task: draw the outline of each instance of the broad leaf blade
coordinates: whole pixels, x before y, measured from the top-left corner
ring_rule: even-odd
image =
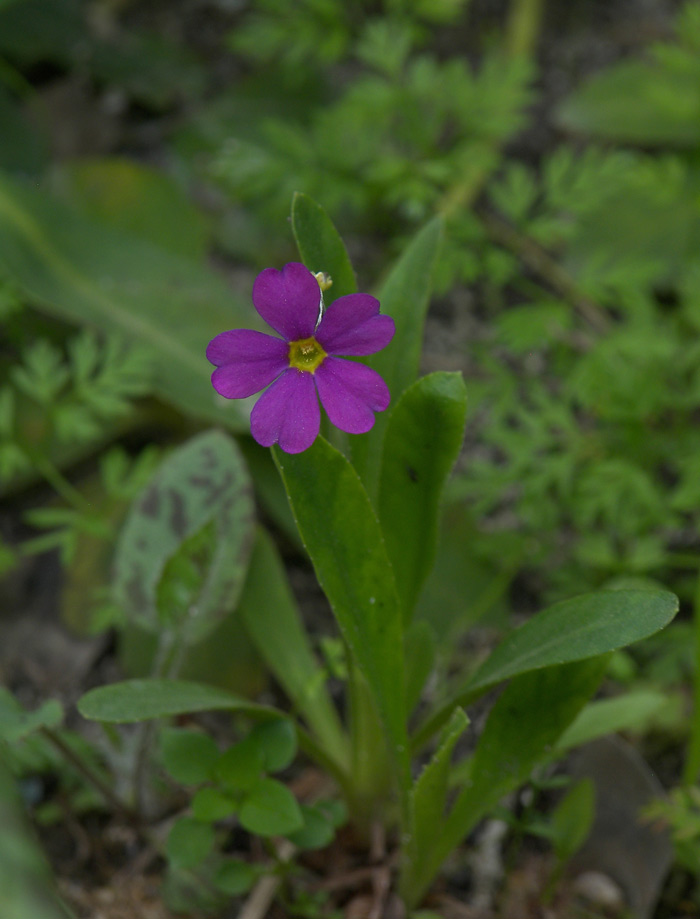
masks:
[[[54,180],[63,198],[78,209],[88,218],[122,231],[135,238],[141,238],[183,258],[200,262],[204,260],[209,239],[208,224],[203,214],[189,199],[179,184],[162,171],[124,157],[112,156],[85,158],[64,163],[54,174]]]
[[[371,688],[393,751],[405,772],[408,768],[406,737],[401,617],[393,575],[378,520],[356,472],[344,456],[319,437],[311,448],[297,455],[286,454],[274,447],[274,456],[283,479],[300,533],[314,565],[319,582],[330,602],[343,635]]]
[[[586,594],[560,602],[539,613],[509,635],[495,650],[474,675],[462,683],[436,713],[424,722],[412,739],[417,748],[445,723],[455,705],[465,705],[499,682],[536,669],[585,659],[609,652],[643,639],[665,627],[674,617],[678,609],[678,599],[671,592],[652,590],[606,590]]]
[[[284,715],[270,707],[257,704],[231,693],[203,684],[186,681],[159,679],[134,679],[96,688],[83,695],[76,705],[80,714],[87,719],[113,723],[129,723],[202,711],[225,710],[238,711],[257,718],[279,717]]]
[[[321,271],[330,274],[333,284],[324,294],[324,301],[327,306],[339,297],[356,292],[357,287],[353,270],[344,243],[324,209],[311,198],[303,193],[295,193],[292,204],[292,229],[303,263],[314,273]]]
[[[123,336],[151,351],[154,368],[154,390],[165,400],[187,413],[238,429],[248,426],[239,404],[220,399],[214,392],[210,380],[212,368],[204,357],[207,344],[216,334],[237,326],[251,327],[260,324],[252,308],[244,309],[216,274],[195,262],[171,254],[158,247],[86,219],[42,192],[0,177],[0,261],[9,276],[41,307],[63,318]]]
[[[467,685],[470,691],[487,688],[518,674],[547,666],[588,658],[626,646],[658,631],[670,622],[678,610],[678,599],[671,592],[648,590],[607,590],[584,594],[558,603],[535,615],[522,626],[509,634],[484,663]]]
[[[196,437],[179,448],[165,460],[129,511],[116,548],[113,587],[115,600],[129,618],[143,628],[156,632],[169,628],[176,630],[188,642],[202,640],[236,604],[245,577],[253,536],[253,503],[248,473],[234,441],[222,432],[210,431]]]
[[[439,506],[443,486],[457,457],[463,440],[466,408],[466,391],[461,374],[441,372],[422,377],[406,390],[394,408],[386,430],[380,476],[378,512],[396,579],[405,623],[410,620],[419,592],[433,565],[436,552]]]
[[[347,760],[347,739],[344,734],[336,710],[325,688],[325,673],[315,659],[294,598],[289,589],[283,565],[269,536],[261,528],[258,533],[238,611],[252,640],[271,672],[290,698],[296,710],[304,717],[327,752],[341,764]]]

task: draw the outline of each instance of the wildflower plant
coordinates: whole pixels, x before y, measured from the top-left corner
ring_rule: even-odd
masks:
[[[337,809],[297,803],[282,780],[269,777],[292,761],[297,749],[328,775],[361,837],[379,823],[399,850],[397,888],[410,910],[419,905],[449,854],[502,798],[567,748],[567,736],[580,742],[608,729],[591,701],[607,669],[608,653],[663,628],[677,612],[677,598],[661,589],[605,590],[556,603],[505,637],[486,659],[428,695],[423,691],[434,664],[431,617],[416,614],[416,605],[435,558],[441,494],[462,446],[467,406],[465,385],[459,373],[437,372],[419,376],[424,321],[441,234],[439,218],[423,227],[386,278],[377,298],[359,293],[345,247],[324,211],[307,196],[296,195],[291,219],[301,261],[263,271],[253,286],[254,307],[279,337],[256,330],[221,330],[208,347],[215,390],[229,398],[246,398],[264,388],[250,418],[253,437],[270,450],[303,544],[334,615],[345,648],[345,718],[337,708],[291,592],[272,538],[254,522],[250,475],[234,440],[219,430],[202,433],[167,458],[133,505],[116,548],[114,589],[120,607],[158,640],[153,676],[90,690],[78,704],[83,716],[107,723],[169,718],[209,709],[229,711],[254,724],[247,737],[224,752],[202,732],[168,729],[161,741],[167,771],[196,790],[165,846],[171,867],[192,870],[208,865],[222,892],[241,893],[260,873],[221,859],[232,821],[263,837],[283,837],[299,848],[327,845],[338,823]],[[177,679],[182,647],[200,642],[234,606],[250,638],[289,701],[289,711],[263,705],[214,686]],[[468,733],[470,755],[453,764],[453,754],[469,727],[469,708],[488,691],[507,683],[489,713],[480,736]],[[284,519],[260,464],[250,470],[272,517]],[[333,425],[354,436],[326,439],[321,432],[319,398]],[[149,735],[144,735],[135,776],[143,780]],[[316,273],[328,274],[334,283],[322,292]]]
[[[363,365],[341,360],[339,354],[358,356],[372,354],[386,346],[394,335],[394,323],[390,316],[379,316],[379,302],[373,296],[358,293],[346,295],[335,302],[331,311],[323,312],[323,287],[332,282],[319,281],[302,263],[289,263],[279,272],[272,267],[258,275],[253,290],[253,301],[258,312],[284,339],[251,330],[234,330],[221,333],[208,345],[207,358],[218,367],[212,375],[212,383],[217,392],[228,398],[244,398],[269,385],[251,413],[251,434],[260,445],[269,447],[276,443],[287,453],[299,453],[309,448],[319,434],[320,420],[317,393],[332,423],[343,431],[354,434],[367,433],[374,424],[374,412],[386,410],[390,400],[389,390],[377,372]]]

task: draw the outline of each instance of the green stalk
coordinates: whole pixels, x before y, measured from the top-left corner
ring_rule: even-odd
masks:
[[[544,6],[544,0],[513,0],[510,10],[506,30],[506,49],[510,57],[524,56],[532,56],[538,39]]]
[[[384,818],[384,811],[391,783],[391,769],[385,735],[368,684],[349,653],[348,699],[351,755],[351,779],[349,809],[353,817],[353,822],[362,838],[368,840],[371,824]]]
[[[88,500],[78,491],[49,459],[35,451],[27,452],[32,464],[35,468],[57,493],[61,497],[71,506],[80,513],[90,517],[94,514],[94,509]]]
[[[693,694],[693,712],[690,723],[690,735],[683,773],[683,784],[687,786],[694,784],[697,780],[700,772],[700,572],[699,570],[693,606],[693,620],[695,663]]]

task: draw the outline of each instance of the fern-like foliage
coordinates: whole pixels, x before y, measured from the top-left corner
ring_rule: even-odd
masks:
[[[85,444],[102,436],[108,427],[131,410],[134,400],[149,391],[149,363],[145,353],[117,338],[99,339],[92,332],[84,330],[69,340],[65,351],[45,337],[31,342],[23,349],[20,362],[10,367],[5,384],[0,390],[0,480],[7,480],[28,467],[36,456],[60,446]]]

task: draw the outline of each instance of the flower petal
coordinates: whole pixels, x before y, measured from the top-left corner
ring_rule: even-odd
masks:
[[[245,398],[265,388],[288,367],[288,344],[280,339],[254,330],[231,330],[218,335],[208,345],[206,354],[209,361],[219,367],[212,373],[212,385],[219,394],[228,398]]]
[[[315,334],[317,340],[328,354],[348,355],[355,356],[371,354],[384,348],[393,338],[395,331],[394,321],[390,316],[379,315],[380,304],[377,299],[367,294],[358,293],[340,297],[327,309]]]
[[[371,430],[375,420],[374,412],[386,409],[390,401],[390,393],[383,379],[378,373],[367,366],[333,357],[327,357],[315,373],[316,384],[321,402],[331,421],[335,426],[349,433],[358,434]]]
[[[285,265],[281,271],[271,268],[263,270],[257,277],[254,283],[252,297],[256,310],[271,327],[285,337],[288,342],[313,336],[320,309],[320,290],[316,277],[302,264],[293,262]]]
[[[312,373],[290,368],[259,398],[251,413],[251,432],[255,440],[263,446],[268,447],[277,442],[281,449],[288,453],[299,453],[310,447],[318,435],[320,426],[320,410]]]

